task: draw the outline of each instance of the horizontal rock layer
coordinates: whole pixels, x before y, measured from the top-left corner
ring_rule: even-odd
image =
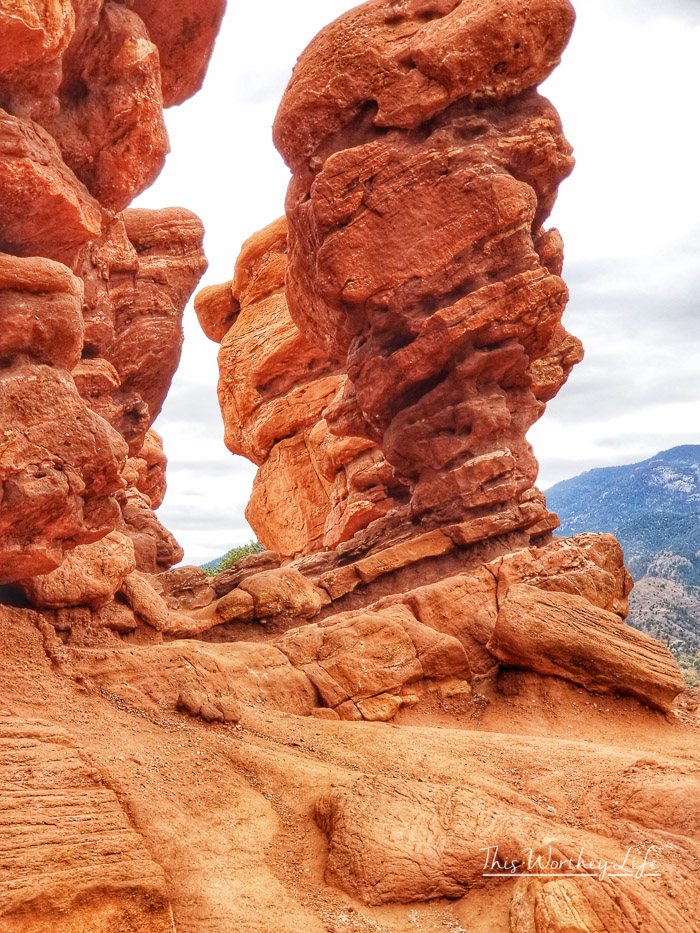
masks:
[[[65,933],[81,929],[142,930],[146,933],[171,933],[172,916],[164,874],[148,853],[143,840],[131,825],[114,792],[102,784],[98,770],[83,759],[67,732],[45,721],[6,716],[0,718],[0,783],[3,787],[0,827],[3,857],[0,863],[0,926],[9,933],[16,933],[43,928]]]

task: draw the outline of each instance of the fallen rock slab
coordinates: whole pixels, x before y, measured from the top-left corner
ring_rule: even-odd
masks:
[[[495,627],[487,646],[488,650],[503,663],[542,674],[562,677],[595,692],[630,695],[650,706],[666,711],[685,687],[677,664],[667,648],[649,636],[622,623],[617,615],[595,606],[581,596],[558,592],[547,592],[525,584],[511,586],[498,615]]]

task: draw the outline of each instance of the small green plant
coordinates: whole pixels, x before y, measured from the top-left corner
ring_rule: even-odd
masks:
[[[680,660],[679,665],[684,678],[685,683],[687,687],[700,686],[700,653],[692,657],[687,657]]]
[[[238,546],[232,549],[228,552],[216,563],[204,568],[207,576],[214,576],[232,567],[241,559],[248,556],[259,553],[265,550],[264,546],[258,541],[254,541],[247,544]]]

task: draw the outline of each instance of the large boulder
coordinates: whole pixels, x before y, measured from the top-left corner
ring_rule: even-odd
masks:
[[[329,882],[338,885],[367,904],[404,904],[442,898],[456,899],[488,882],[484,875],[488,846],[497,847],[502,862],[520,860],[526,848],[544,839],[551,830],[547,821],[473,787],[459,788],[413,781],[403,783],[376,782],[364,777],[350,785],[333,787],[316,800],[314,816],[328,838],[329,846],[326,876]]]
[[[683,678],[674,659],[667,648],[649,636],[624,624],[616,614],[598,608],[582,597],[560,592],[549,592],[524,584],[518,584],[508,589],[487,648],[501,663],[571,680],[594,692],[627,694],[664,711],[669,710],[676,696],[684,690]]]
[[[61,608],[87,606],[96,608],[109,602],[135,568],[134,548],[130,539],[118,532],[112,532],[95,543],[80,546],[69,552],[59,568],[47,574],[20,581],[15,584],[33,605],[45,608]]]
[[[298,571],[291,568],[281,568],[274,570],[262,571],[243,580],[239,588],[250,595],[253,600],[255,618],[265,620],[280,616],[307,619],[317,614],[323,604],[323,593]]]
[[[195,610],[204,608],[213,602],[216,595],[210,578],[201,567],[188,565],[175,568],[159,574],[154,581],[162,590],[162,594],[169,608],[177,611],[182,610]]]
[[[463,677],[470,675],[469,665],[464,649],[455,638],[437,632],[418,622],[406,607],[397,606],[373,611],[351,612],[329,617],[321,622],[291,630],[279,639],[276,644],[295,666],[305,672],[328,707],[336,707],[389,693],[399,694],[404,687],[423,679],[439,680],[450,676]],[[380,718],[369,705],[367,719]]]

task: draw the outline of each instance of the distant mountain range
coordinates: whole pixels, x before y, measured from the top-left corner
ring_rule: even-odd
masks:
[[[556,534],[571,535],[583,532],[611,532],[623,545],[627,566],[637,582],[631,598],[630,623],[664,641],[680,659],[700,653],[700,445],[671,448],[639,463],[591,470],[554,486],[547,491],[548,506],[560,516],[562,524]]]

